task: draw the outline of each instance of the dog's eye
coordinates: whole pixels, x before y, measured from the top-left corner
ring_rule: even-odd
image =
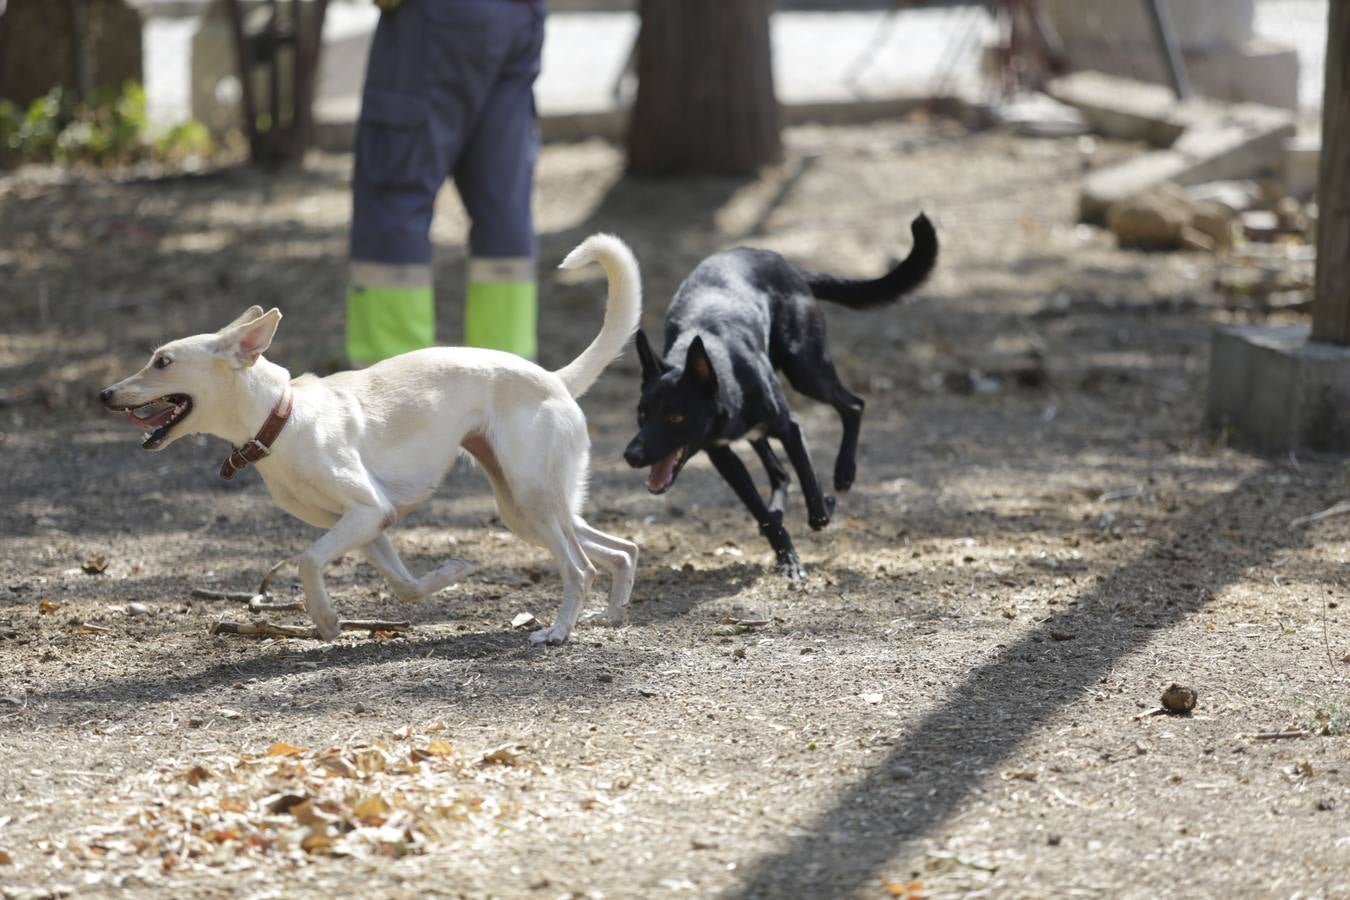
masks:
[[[673,413],[665,415],[665,419],[666,423],[672,425],[679,425],[684,423],[686,417],[682,414]]]
[[[164,369],[173,363],[173,359],[167,356],[159,356],[154,360],[153,365],[156,369]]]

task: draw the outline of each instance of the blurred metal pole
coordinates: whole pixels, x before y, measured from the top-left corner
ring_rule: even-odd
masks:
[[[1191,93],[1184,61],[1168,14],[1162,5],[1163,0],[1144,0],[1156,39],[1175,94],[1178,100],[1185,100]]]

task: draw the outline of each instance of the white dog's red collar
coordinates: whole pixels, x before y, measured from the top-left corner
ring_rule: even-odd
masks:
[[[292,411],[293,393],[288,384],[283,394],[277,401],[267,419],[254,437],[245,443],[243,447],[235,448],[222,465],[220,476],[228,481],[239,471],[269,455],[270,448],[284,427]]]

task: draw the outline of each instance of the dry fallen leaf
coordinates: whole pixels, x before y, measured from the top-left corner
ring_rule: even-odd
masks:
[[[507,744],[486,753],[479,760],[479,765],[493,765],[516,766],[521,763],[521,756],[517,751],[522,748],[520,744]]]
[[[922,881],[913,881],[902,883],[886,881],[882,885],[883,889],[893,896],[903,898],[903,900],[923,900],[924,896],[922,892],[923,888]]]
[[[327,832],[326,827],[312,827],[301,842],[301,848],[310,853],[326,851],[333,846],[334,840]]]
[[[504,816],[517,815],[525,808],[511,794],[525,789],[536,771],[521,761],[522,744],[506,745],[479,758],[505,768],[489,774],[473,765],[448,741],[408,729],[408,755],[394,752],[390,743],[376,740],[310,751],[283,741],[241,756],[237,762],[212,757],[211,766],[159,770],[139,776],[143,788],[134,806],[115,812],[114,825],[103,824],[74,834],[64,846],[78,857],[109,871],[150,861],[165,870],[202,872],[214,867],[256,865],[286,857],[291,863],[330,856],[372,860],[421,853],[472,830],[484,835],[498,828]]]
[[[366,820],[381,819],[381,825],[383,818],[393,809],[380,794],[372,794],[365,798],[352,809],[352,814],[367,824],[371,824]]]
[[[322,768],[336,776],[349,778],[353,777],[357,774],[355,769],[344,759],[340,756],[336,755],[329,755],[319,759],[318,763]]]
[[[109,633],[110,629],[105,627],[89,623],[80,623],[78,631],[85,634],[102,634]]]
[[[334,822],[336,818],[326,814],[316,807],[311,800],[307,799],[302,802],[292,806],[287,810],[300,824],[325,826]]]
[[[521,612],[513,617],[511,624],[512,629],[527,627],[538,623],[537,619],[532,613],[526,612]]]
[[[106,556],[99,554],[87,558],[81,564],[81,569],[88,574],[101,574],[107,569],[109,562]]]
[[[382,772],[387,768],[389,760],[382,751],[373,748],[359,751],[353,755],[353,761],[359,772],[368,775]]]
[[[12,865],[13,861],[12,857],[7,851],[0,850],[0,865]]]
[[[283,814],[289,812],[293,807],[306,802],[308,798],[302,795],[293,793],[285,793],[273,795],[262,800],[259,804],[272,814]]]
[[[242,813],[247,811],[249,804],[245,797],[229,796],[221,799],[218,804],[221,811],[229,813]]]
[[[48,614],[57,610],[60,609],[60,604],[57,603],[48,598],[45,598],[39,601],[38,606],[40,614]]]

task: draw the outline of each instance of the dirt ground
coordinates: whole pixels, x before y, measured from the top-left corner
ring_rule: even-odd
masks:
[[[466,582],[411,608],[393,600],[371,568],[347,559],[331,569],[333,594],[345,616],[412,619],[407,636],[351,634],[332,644],[207,634],[216,618],[249,619],[242,604],[191,598],[193,587],[249,591],[272,562],[298,554],[316,534],[271,506],[256,472],[221,482],[222,441],[193,437],[156,456],[139,450],[137,431],[96,404],[96,389],[137,368],[158,341],[221,326],[250,303],[281,306],[286,318],[269,356],[294,370],[331,371],[341,360],[348,157],[328,157],[276,179],[236,168],[168,179],[102,179],[31,170],[0,177],[0,462],[0,895],[29,896],[277,897],[663,897],[1350,897],[1350,629],[1345,598],[1350,519],[1289,524],[1346,496],[1346,471],[1339,458],[1248,456],[1200,428],[1211,329],[1251,315],[1215,291],[1213,258],[1120,252],[1101,231],[1074,226],[1077,185],[1084,168],[1133,151],[1107,142],[1041,141],[921,121],[789,132],[790,160],[757,181],[647,182],[624,178],[620,153],[602,142],[547,147],[537,191],[542,263],[551,263],[595,229],[622,234],[643,262],[650,333],[679,279],[707,252],[742,243],[774,248],[809,267],[872,274],[908,249],[907,221],[921,207],[936,219],[943,244],[939,273],[910,303],[870,314],[827,311],[843,378],[867,399],[858,481],[827,531],[812,534],[794,492],[787,519],[810,576],[800,589],[781,582],[751,520],[700,456],[667,497],[651,498],[619,454],[635,427],[637,363],[631,349],[583,401],[595,437],[591,521],[643,547],[629,626],[583,628],[564,647],[532,648],[512,617],[555,614],[561,583],[545,556],[504,533],[482,477],[466,464],[393,535],[415,572],[457,555],[482,565]],[[602,281],[545,274],[541,362],[554,368],[573,358],[599,327]],[[465,220],[447,191],[436,224],[443,341],[457,337]],[[830,470],[840,430],[831,410],[795,398],[819,469]],[[1192,716],[1151,715],[1172,681],[1199,692]]]

